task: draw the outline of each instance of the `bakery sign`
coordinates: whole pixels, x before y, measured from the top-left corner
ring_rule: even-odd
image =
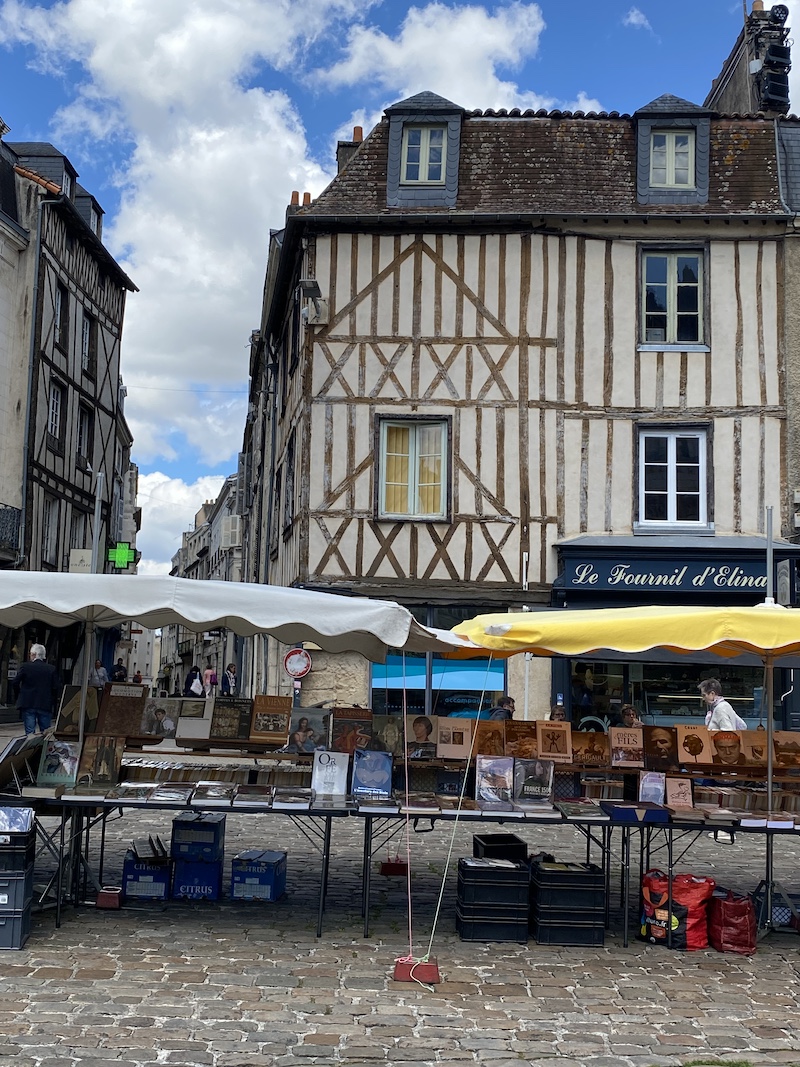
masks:
[[[638,560],[634,563],[604,559],[591,561],[581,560],[566,560],[564,573],[558,584],[563,587],[588,591],[597,590],[631,590],[677,592],[745,593],[749,591],[764,593],[767,587],[767,579],[763,561],[731,563],[700,561],[681,563]]]

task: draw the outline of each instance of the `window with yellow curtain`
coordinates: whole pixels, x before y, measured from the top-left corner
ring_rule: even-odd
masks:
[[[446,518],[447,446],[447,423],[442,420],[382,420],[380,426],[379,515],[386,517]]]

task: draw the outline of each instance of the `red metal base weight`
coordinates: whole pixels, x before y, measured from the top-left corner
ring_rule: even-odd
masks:
[[[393,978],[395,981],[406,982],[419,982],[431,985],[439,984],[441,980],[436,958],[424,961],[417,962],[411,961],[396,961]]]

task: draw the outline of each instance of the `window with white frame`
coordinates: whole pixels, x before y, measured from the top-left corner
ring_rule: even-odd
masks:
[[[73,185],[72,175],[65,169],[63,174],[62,185],[62,192],[67,198],[72,199]]]
[[[88,375],[92,376],[96,375],[96,341],[97,327],[96,320],[84,310],[82,323],[81,346],[81,363],[82,371]]]
[[[695,188],[695,134],[693,130],[658,130],[651,133],[650,170],[650,186],[654,188],[684,189],[689,190]]]
[[[705,430],[685,428],[670,430],[660,428],[639,431],[639,524],[706,527],[709,523],[707,471],[707,435]]]
[[[703,343],[703,255],[701,251],[645,252],[643,257],[642,340],[646,343],[681,345]]]
[[[58,501],[53,497],[45,496],[43,500],[41,534],[41,549],[43,562],[52,565],[57,564],[58,514]]]
[[[64,423],[65,388],[58,381],[52,380],[50,387],[48,414],[48,434],[59,442],[61,442]]]
[[[447,126],[406,126],[403,131],[401,182],[407,184],[445,184],[445,163],[447,136]]]
[[[446,420],[386,420],[380,422],[379,518],[445,519],[447,514],[448,440]]]

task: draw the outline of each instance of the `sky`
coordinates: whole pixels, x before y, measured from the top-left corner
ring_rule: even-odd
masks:
[[[103,240],[141,291],[128,296],[122,348],[122,372],[127,389],[126,416],[134,435],[133,458],[139,468],[141,573],[164,573],[203,501],[214,499],[226,475],[235,472],[247,407],[249,335],[259,324],[270,229],[282,228],[292,190],[317,195],[334,177],[336,140],[351,138],[354,124],[371,130],[387,105],[427,89],[470,109],[526,107],[632,112],[667,91],[701,105],[743,25],[743,0],[638,0],[549,0],[482,3],[355,0],[0,0],[0,115],[10,128],[6,141],[50,141],[67,156],[105,210]],[[800,56],[791,79],[792,101],[800,100]],[[800,22],[800,0],[788,0],[790,21]]]

